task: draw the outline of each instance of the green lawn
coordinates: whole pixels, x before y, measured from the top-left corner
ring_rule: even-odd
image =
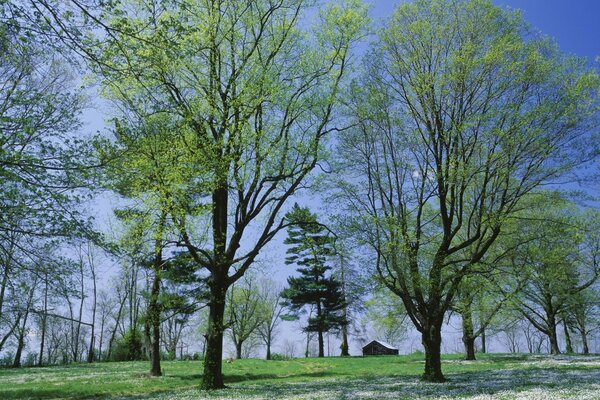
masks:
[[[228,389],[214,393],[207,393],[197,390],[201,369],[201,362],[163,362],[164,378],[147,377],[148,363],[142,362],[84,364],[61,367],[10,369],[0,369],[0,399],[86,399],[90,398],[131,399],[204,399],[349,399],[418,398],[427,399],[450,398],[503,399],[560,399],[564,398],[587,399],[600,399],[600,357],[562,357],[511,355],[480,355],[477,362],[464,362],[459,355],[444,356],[444,371],[450,381],[443,384],[430,384],[419,381],[423,366],[422,356],[362,357],[313,359],[297,359],[286,361],[240,360],[223,364]]]

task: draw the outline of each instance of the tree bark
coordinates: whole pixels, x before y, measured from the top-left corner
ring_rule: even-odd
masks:
[[[485,328],[482,328],[481,333],[481,353],[486,353],[486,333]]]
[[[207,390],[220,389],[225,387],[223,380],[222,371],[223,338],[224,332],[224,323],[225,301],[227,288],[223,278],[213,275],[210,287],[210,302],[208,324],[208,331],[206,337],[206,352],[204,360],[204,368],[202,380],[202,388]]]
[[[266,342],[266,360],[271,360],[271,341],[269,337]]]
[[[422,341],[425,351],[425,371],[422,377],[424,381],[440,383],[446,381],[441,369],[441,326],[429,325],[422,333]]]
[[[151,359],[151,365],[150,376],[161,376],[162,374],[160,360],[160,306],[158,303],[158,298],[160,287],[160,271],[155,269],[154,273],[155,273],[152,286],[149,307],[149,313],[152,329],[152,336],[150,357]]]
[[[556,329],[556,323],[554,323],[554,318],[550,318],[548,326],[549,329],[548,334],[550,344],[550,348],[551,354],[555,355],[560,354],[560,349],[558,343],[558,339]]]
[[[346,284],[345,277],[346,279],[345,268],[345,261],[343,256],[341,256],[340,261],[341,276],[342,290],[344,301],[344,305],[342,309],[342,314],[344,322],[341,329],[342,342],[340,347],[341,351],[341,356],[349,356],[348,332],[347,327],[348,323],[347,314],[347,307],[348,305],[346,299]]]
[[[324,356],[324,343],[323,332],[324,331],[320,330],[318,332],[318,345],[319,349],[318,352],[318,356],[319,358],[323,358]]]
[[[568,325],[566,321],[563,321],[564,332],[565,336],[566,346],[565,353],[570,354],[574,353],[573,348],[571,337],[569,330]]]
[[[462,340],[464,345],[465,351],[465,360],[475,360],[475,340],[473,324],[472,315],[470,304],[465,304],[462,310],[462,327],[463,333]]]
[[[47,319],[48,305],[48,274],[46,270],[45,274],[45,278],[44,285],[45,283],[44,292],[43,313],[41,317],[41,330],[40,347],[37,364],[40,368],[43,364],[43,358],[45,342],[46,332]]]
[[[28,308],[24,315],[23,319],[23,323],[21,327],[18,332],[17,348],[14,359],[13,363],[13,367],[17,368],[21,367],[22,352],[24,348],[25,342],[24,342],[26,330],[30,304],[28,304]],[[31,302],[31,297],[30,299]]]
[[[583,354],[588,355],[589,353],[589,349],[586,330],[582,330],[581,332],[581,336],[583,349]]]
[[[242,341],[238,341],[235,346],[236,346],[236,359],[242,359],[242,346],[243,342]]]
[[[88,352],[88,363],[92,363],[96,360],[95,347],[95,328],[97,305],[97,287],[96,272],[93,257],[91,253],[91,249],[92,248],[88,247],[88,257],[90,270],[92,279],[93,289],[92,319],[91,323],[90,344]]]

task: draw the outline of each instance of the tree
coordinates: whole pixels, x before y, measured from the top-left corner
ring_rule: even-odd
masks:
[[[366,309],[365,318],[367,323],[371,323],[377,338],[391,344],[398,346],[399,342],[405,338],[407,331],[406,321],[407,315],[402,302],[396,297],[390,297],[385,288],[381,287],[375,289],[372,297],[366,301],[365,307]]]
[[[286,264],[294,264],[299,266],[300,277],[289,277],[287,280],[289,287],[283,290],[281,295],[292,316],[297,317],[304,307],[309,306],[314,306],[314,316],[308,317],[308,325],[303,329],[307,332],[316,332],[318,336],[319,357],[324,357],[324,341],[323,334],[333,329],[340,329],[346,322],[343,312],[345,305],[341,283],[332,276],[326,277],[327,272],[332,269],[327,264],[329,258],[334,255],[333,239],[324,226],[318,223],[316,215],[311,213],[308,208],[302,208],[296,203],[291,211],[286,214],[286,218],[291,224],[288,228],[288,237],[283,243],[291,245],[286,252]]]
[[[282,288],[268,278],[260,279],[260,287],[259,289],[261,301],[261,308],[260,312],[262,315],[261,321],[257,328],[257,332],[266,348],[266,359],[271,360],[271,349],[280,324],[284,309],[281,303],[283,299],[281,297]]]
[[[245,342],[257,333],[258,328],[263,322],[264,315],[261,311],[262,307],[262,301],[256,280],[248,274],[237,283],[231,286],[228,293],[226,310],[226,314],[230,321],[227,324],[231,337],[236,349],[236,359],[242,359],[242,347]]]
[[[530,223],[522,229],[520,241],[528,243],[514,254],[514,261],[522,266],[521,271],[526,277],[526,282],[515,301],[516,307],[533,326],[548,337],[551,354],[560,354],[557,330],[558,325],[562,320],[566,330],[570,327],[566,320],[570,308],[580,294],[594,284],[600,275],[599,253],[594,254],[598,248],[598,243],[591,243],[591,254],[584,251],[586,242],[599,240],[597,234],[581,234],[597,231],[597,220],[593,226],[585,226],[582,213],[573,205],[559,198],[545,197],[554,201],[542,200],[537,207],[539,211],[529,214]]]
[[[186,248],[199,266],[207,269],[210,292],[207,343],[202,385],[206,389],[223,388],[222,365],[225,301],[227,289],[244,275],[266,244],[285,226],[280,212],[290,196],[300,189],[323,154],[323,142],[328,134],[338,129],[332,122],[343,78],[347,71],[351,44],[359,38],[366,21],[366,8],[356,0],[329,7],[319,13],[321,23],[312,31],[303,28],[301,21],[310,4],[301,0],[253,1],[242,5],[236,0],[200,2],[189,1],[103,2],[100,13],[106,22],[97,28],[104,33],[87,46],[88,54],[108,97],[125,100],[140,116],[168,113],[177,133],[193,138],[184,165],[189,169],[179,177],[188,196],[177,199],[177,207],[170,211],[179,231],[180,245]],[[255,239],[241,244],[251,230]],[[209,216],[199,216],[197,210],[205,210]]]
[[[519,13],[503,10],[488,0],[418,0],[398,6],[385,29],[380,32],[378,47],[367,56],[364,77],[356,81],[349,95],[349,114],[356,128],[344,132],[339,149],[341,170],[348,179],[340,183],[340,198],[345,199],[346,211],[355,222],[356,234],[370,253],[378,274],[390,291],[401,298],[412,322],[421,334],[425,353],[425,381],[444,382],[440,357],[442,324],[464,277],[470,275],[500,234],[505,220],[519,209],[521,199],[533,190],[576,164],[586,149],[578,145],[597,108],[598,76],[584,67],[584,61],[563,55],[549,39],[529,33]]]
[[[2,100],[0,110],[0,239],[4,239],[12,230],[21,235],[48,237],[56,235],[73,236],[76,227],[83,228],[83,218],[76,208],[81,191],[76,189],[81,188],[89,177],[89,154],[82,138],[73,134],[80,128],[79,117],[84,104],[82,94],[72,86],[73,75],[67,66],[39,43],[26,25],[12,11],[12,2],[1,2],[0,7],[0,96]]]

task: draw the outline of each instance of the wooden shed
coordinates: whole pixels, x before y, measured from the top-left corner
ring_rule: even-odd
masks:
[[[385,342],[377,340],[373,340],[362,348],[363,352],[363,356],[376,355],[399,355],[399,350],[393,346]]]

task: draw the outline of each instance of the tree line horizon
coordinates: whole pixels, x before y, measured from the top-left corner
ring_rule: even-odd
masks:
[[[475,339],[480,338],[485,352],[485,333],[503,315],[526,321],[533,328],[525,337],[544,336],[551,353],[560,354],[558,328],[562,325],[568,353],[574,351],[575,334],[589,354],[588,340],[599,328],[600,216],[595,195],[562,182],[578,180],[598,185],[600,77],[588,60],[563,53],[554,41],[532,29],[517,11],[498,7],[490,0],[419,0],[400,4],[382,26],[374,27],[363,1],[234,0],[19,0],[0,3],[0,209],[0,348],[15,346],[14,365],[19,367],[29,331],[36,325],[41,339],[36,365],[62,358],[67,361],[97,360],[104,344],[127,358],[140,358],[142,346],[148,351],[151,375],[160,377],[162,352],[174,357],[183,334],[193,328],[202,330],[204,349],[201,387],[210,390],[225,388],[222,372],[224,335],[233,341],[238,359],[251,341],[265,345],[268,359],[281,320],[305,320],[306,354],[313,334],[318,338],[318,356],[324,356],[324,334],[331,331],[342,336],[341,355],[348,355],[348,338],[359,315],[365,315],[383,332],[398,336],[407,321],[420,333],[425,357],[423,380],[444,383],[441,358],[442,326],[450,314],[460,315],[466,359],[475,359]],[[297,266],[298,275],[287,279],[287,287],[258,283],[253,274],[272,239],[287,233],[285,264]],[[107,131],[85,136],[82,117],[91,90],[106,102]],[[90,203],[106,193],[114,197],[115,232],[98,230]],[[114,257],[124,266],[111,293],[97,290],[98,257]],[[294,203],[303,192],[318,195],[327,205],[323,217]],[[91,323],[83,322],[85,299],[92,296]],[[365,55],[357,58],[357,46],[366,46]]]

